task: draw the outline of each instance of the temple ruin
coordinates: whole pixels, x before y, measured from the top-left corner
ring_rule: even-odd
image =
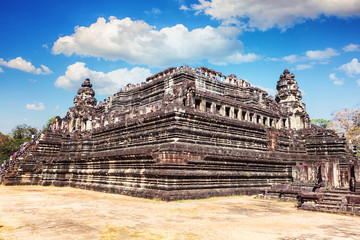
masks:
[[[30,184],[66,186],[123,194],[140,197],[168,200],[199,198],[240,194],[257,194],[261,192],[278,194],[293,193],[300,194],[301,190],[307,189],[314,194],[316,188],[330,190],[349,188],[350,180],[360,181],[359,161],[347,145],[345,138],[332,131],[311,124],[294,75],[287,70],[281,74],[276,87],[278,91],[274,99],[263,90],[252,86],[246,81],[233,75],[226,76],[207,67],[193,68],[183,66],[176,68],[170,68],[148,77],[144,83],[135,85],[129,84],[123,89],[98,104],[89,79],[85,80],[74,99],[74,104],[64,118],[57,117],[55,131],[45,131],[16,162],[12,169],[5,177],[4,184]]]

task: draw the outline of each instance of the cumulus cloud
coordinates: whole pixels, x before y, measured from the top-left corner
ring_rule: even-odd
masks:
[[[300,60],[299,56],[298,56],[294,54],[292,55],[286,56],[282,58],[283,60],[291,63],[294,63]]]
[[[327,48],[324,50],[314,50],[316,51],[310,50],[305,53],[306,58],[310,60],[327,60],[332,57],[335,56],[339,55],[339,53],[335,50],[331,48]]]
[[[339,55],[339,54],[335,49],[329,48],[324,49],[326,50],[310,50],[306,51],[304,55],[298,55],[294,54],[280,58],[281,59],[275,58],[274,61],[278,61],[280,60],[288,62],[293,64],[294,63],[301,63],[296,66],[296,69],[299,70],[310,69],[314,67],[314,65],[319,64],[328,64],[328,60],[333,57]]]
[[[184,25],[180,24],[170,27],[163,28],[159,30],[143,21],[133,21],[129,18],[119,19],[115,17],[110,17],[108,22],[103,18],[99,17],[97,21],[88,27],[75,27],[75,34],[59,38],[54,44],[52,50],[53,54],[64,54],[68,56],[75,54],[85,56],[99,57],[111,60],[123,60],[132,64],[143,64],[155,67],[162,67],[172,65],[176,65],[184,63],[191,64],[197,63],[205,59],[214,64],[234,63],[254,61],[259,58],[253,53],[244,54],[242,42],[237,37],[241,30],[235,27],[225,26],[220,26],[216,28],[210,26],[189,30]]]
[[[354,44],[350,44],[346,46],[342,49],[346,52],[349,52],[360,51],[360,45]]]
[[[345,72],[347,76],[351,77],[355,77],[353,76],[356,75],[360,74],[360,63],[359,63],[357,58],[353,58],[351,62],[344,64],[337,69],[344,71]]]
[[[37,103],[39,104],[34,103],[36,104],[26,104],[26,109],[39,111],[44,110],[46,109],[43,103],[41,102]]]
[[[41,74],[46,75],[52,73],[52,72],[47,66],[43,65],[41,65],[41,68],[36,68],[32,63],[27,61],[20,57],[17,57],[17,58],[7,61],[3,60],[5,59],[0,58],[0,65],[10,68],[13,68],[22,71],[35,74]]]
[[[337,78],[335,74],[333,73],[329,75],[329,78],[332,80],[337,80]]]
[[[298,1],[276,0],[267,1],[259,0],[199,0],[199,4],[194,4],[190,6],[198,13],[203,12],[215,19],[226,21],[230,19],[235,19],[241,23],[245,23],[251,28],[256,28],[264,31],[274,27],[276,27],[284,30],[298,23],[301,23],[308,19],[316,19],[323,15],[326,16],[335,16],[341,18],[360,16],[360,0],[345,0],[341,1],[321,0],[306,0]]]
[[[179,9],[181,10],[188,11],[192,9],[184,5],[181,5]]]
[[[69,90],[74,90],[79,88],[81,84],[86,78],[90,78],[93,85],[94,90],[99,94],[112,94],[127,84],[130,83],[134,84],[143,82],[151,73],[149,69],[142,68],[136,67],[130,70],[126,68],[122,69],[118,69],[107,73],[94,71],[87,68],[83,62],[77,62],[73,64],[68,66],[65,75],[59,77],[55,82],[55,86]]]
[[[297,70],[312,69],[313,68],[313,64],[298,64],[296,67]]]
[[[342,80],[337,80],[333,81],[334,85],[343,85],[344,83],[344,79],[340,79]]]
[[[53,73],[48,67],[44,65],[40,65],[42,69],[42,73],[41,74],[47,75]]]
[[[298,62],[309,61],[313,61],[313,63],[314,65],[317,60],[318,62],[316,63],[326,63],[325,61],[330,59],[331,57],[338,56],[339,54],[335,49],[329,48],[324,49],[326,50],[310,50],[306,51],[304,56],[299,56],[295,54],[283,57],[282,56],[282,60],[292,63]]]
[[[333,73],[329,75],[329,77],[333,82],[335,85],[343,85],[345,81],[344,79],[338,79],[338,78],[335,73]]]
[[[251,53],[244,55],[240,53],[237,52],[233,54],[226,57],[221,60],[222,59],[216,60],[217,59],[211,60],[210,61],[210,62],[216,65],[226,65],[227,63],[231,63],[238,64],[246,62],[252,62],[257,60],[261,58],[261,57],[253,53]]]

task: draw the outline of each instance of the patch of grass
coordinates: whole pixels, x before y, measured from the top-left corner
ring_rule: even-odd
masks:
[[[174,232],[158,229],[136,229],[126,226],[107,226],[104,230],[100,232],[101,236],[101,239],[106,240],[128,239],[132,239],[157,240],[167,239],[178,240],[197,240],[201,238],[197,235],[189,232]]]

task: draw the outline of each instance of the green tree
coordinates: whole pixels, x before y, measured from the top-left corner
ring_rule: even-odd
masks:
[[[312,119],[311,122],[313,124],[324,128],[325,130],[330,122],[330,120],[320,119]]]
[[[17,125],[12,131],[12,136],[5,135],[0,132],[0,162],[2,163],[5,159],[9,159],[9,158],[13,153],[19,149],[21,144],[24,142],[30,141],[31,140],[31,136],[36,134],[37,133],[37,129],[33,127],[32,127],[25,124],[21,125]]]
[[[49,126],[49,125],[53,124],[56,120],[56,117],[53,117],[49,119],[43,128],[43,130],[48,130]]]
[[[5,135],[0,132],[0,164],[2,164],[4,160],[9,159],[9,158],[17,149],[17,145],[13,138],[7,135]]]
[[[12,131],[12,136],[6,135],[5,135],[0,132],[0,164],[5,160],[10,158],[11,155],[20,148],[20,145],[24,142],[30,141],[32,136],[36,134],[37,133],[37,129],[33,127],[32,127],[25,124],[21,125],[17,125]]]
[[[22,125],[18,125],[13,129],[12,133],[12,137],[19,146],[20,146],[20,144],[26,141],[30,141],[31,140],[31,136],[37,133],[37,129],[33,127],[24,124]]]

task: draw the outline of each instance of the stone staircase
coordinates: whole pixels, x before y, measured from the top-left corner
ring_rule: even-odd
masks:
[[[335,213],[342,213],[360,215],[360,193],[352,192],[345,188],[339,188],[332,190],[326,190],[323,192],[319,192],[311,194],[300,194],[299,207],[300,209],[309,210],[328,212]]]
[[[16,180],[18,165],[19,165],[19,161],[23,159],[22,157],[18,157],[15,161],[11,162],[11,163],[4,172],[3,172],[1,177],[2,181],[1,183],[3,183],[6,185],[12,185],[11,182],[14,182],[15,178]]]
[[[37,151],[40,135],[38,135],[37,138],[30,142],[30,144],[24,151],[20,153],[16,159],[12,161],[5,171],[3,172],[1,177],[2,181],[0,184],[2,183],[5,185],[14,185],[19,184],[21,176],[22,175],[18,173],[23,171],[24,166],[22,165],[27,165],[31,164],[32,161],[30,160],[34,152]]]
[[[345,189],[337,189],[335,190],[330,190],[324,193],[322,201],[320,202],[318,206],[319,210],[323,211],[332,212],[342,211],[346,211],[346,202],[347,204],[346,196],[351,193],[349,190]]]

